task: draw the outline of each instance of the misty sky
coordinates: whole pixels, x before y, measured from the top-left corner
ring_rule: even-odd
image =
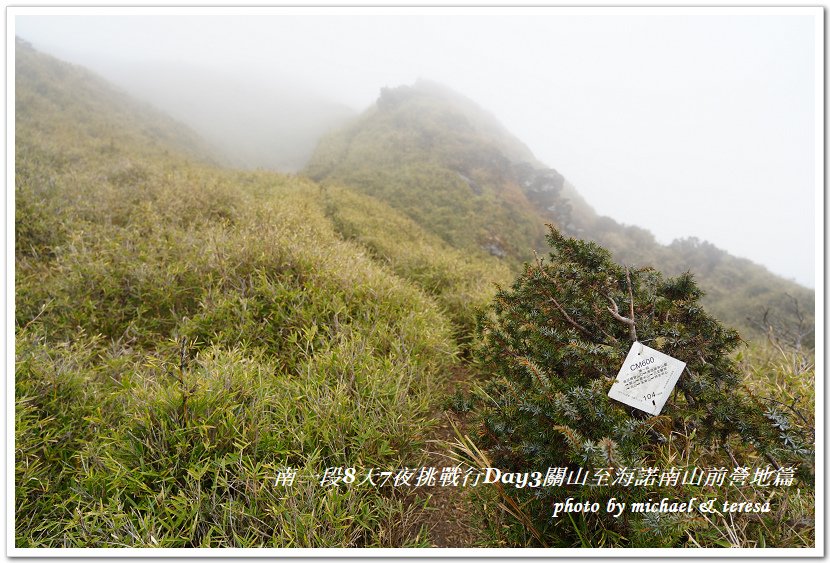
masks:
[[[562,173],[600,214],[649,229],[665,244],[678,237],[696,236],[808,286],[815,287],[817,207],[816,138],[823,134],[816,113],[816,86],[823,83],[817,72],[815,19],[823,18],[820,9],[804,15],[756,15],[738,10],[712,15],[691,11],[646,15],[641,11],[573,15],[573,11],[540,10],[512,16],[457,8],[453,14],[386,10],[384,15],[358,11],[336,15],[310,15],[198,16],[181,9],[179,16],[16,16],[15,33],[46,53],[99,70],[159,63],[193,66],[264,83],[286,83],[360,111],[374,102],[381,87],[410,84],[420,77],[444,83],[489,110],[542,161]]]

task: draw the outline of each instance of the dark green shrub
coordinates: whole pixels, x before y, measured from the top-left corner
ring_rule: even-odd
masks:
[[[796,459],[799,452],[779,436],[761,405],[742,391],[742,374],[729,355],[740,342],[739,335],[709,316],[698,303],[702,295],[690,273],[667,279],[649,267],[629,272],[612,261],[607,251],[593,243],[567,238],[552,228],[547,238],[552,248],[549,260],[529,264],[510,289],[500,289],[491,310],[481,317],[479,359],[492,374],[481,409],[482,437],[495,465],[510,471],[542,471],[550,467],[607,469],[612,476],[621,468],[658,467],[672,462],[666,444],[695,453],[695,460],[704,460],[708,466],[775,464]],[[654,487],[546,487],[511,490],[532,518],[535,527],[549,546],[606,542],[613,545],[674,545],[682,536],[682,522],[673,521],[669,532],[654,514],[614,517],[605,513],[605,501],[612,496],[630,503],[665,496],[681,499],[691,492],[679,485],[661,490]],[[609,390],[632,343],[630,327],[613,316],[608,308],[616,304],[626,316],[632,301],[638,341],[687,363],[673,394],[659,416],[651,416],[608,398]],[[568,497],[601,502],[601,513],[551,519],[551,505]]]

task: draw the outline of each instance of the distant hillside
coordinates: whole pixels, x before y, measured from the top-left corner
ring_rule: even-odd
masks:
[[[386,202],[455,247],[476,254],[498,256],[517,266],[543,244],[545,229],[537,210],[539,206],[551,207],[551,215],[568,217],[568,206],[561,196],[563,176],[534,163],[531,151],[511,136],[488,114],[454,93],[432,83],[420,82],[414,86],[383,90],[376,105],[348,127],[322,140],[305,171],[311,178],[350,186]]]
[[[291,172],[303,168],[313,152],[319,138],[344,124],[356,115],[353,110],[331,101],[277,75],[259,76],[254,79],[243,74],[225,74],[196,67],[168,62],[152,64],[99,64],[102,75],[138,98],[147,101],[167,114],[191,127],[219,151],[231,166],[251,169],[255,168]]]
[[[561,173],[538,162],[528,148],[500,125],[495,118],[469,100],[441,86],[421,81],[414,85],[382,90],[379,100],[354,123],[323,139],[305,171],[310,177],[321,182],[350,186],[383,200],[455,247],[474,254],[488,253],[503,259],[514,269],[533,256],[533,250],[545,252],[544,223],[554,223],[567,234],[596,241],[611,250],[618,261],[639,266],[650,265],[673,275],[691,269],[707,294],[704,302],[716,316],[749,336],[760,337],[765,311],[782,332],[799,323],[794,306],[796,301],[808,327],[813,325],[814,292],[773,274],[762,267],[694,239],[661,246],[647,230],[598,216]],[[812,343],[812,334],[803,334],[803,342]]]
[[[101,154],[118,155],[121,146],[130,145],[132,155],[137,149],[144,156],[155,155],[171,151],[202,162],[214,162],[219,158],[214,150],[190,129],[149,105],[138,101],[82,67],[65,63],[35,50],[29,43],[17,38],[15,52],[15,114],[18,121],[18,131],[32,131],[42,143],[53,145],[63,145],[80,155],[89,148],[84,143],[91,142]],[[69,134],[74,137],[74,141],[61,137]],[[23,137],[17,140],[26,144],[29,138]]]

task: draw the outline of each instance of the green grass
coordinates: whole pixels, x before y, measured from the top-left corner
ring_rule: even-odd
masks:
[[[327,213],[341,237],[360,243],[376,261],[386,265],[398,276],[410,281],[435,300],[453,322],[457,341],[467,343],[473,331],[477,311],[484,307],[495,294],[497,284],[506,285],[512,278],[510,270],[500,259],[469,254],[455,249],[405,216],[378,200],[345,188],[331,187],[324,191]]]
[[[421,292],[371,261],[357,245],[339,240],[304,186],[278,186],[266,175],[250,179],[253,194],[233,202],[223,220],[192,221],[138,208],[123,225],[87,217],[55,251],[49,267],[22,259],[18,269],[17,394],[18,546],[335,546],[382,545],[401,518],[401,499],[387,498],[370,488],[324,491],[313,480],[329,466],[397,467],[418,458],[432,392],[456,353],[449,324]],[[219,205],[200,189],[163,189],[174,197],[160,206]],[[277,469],[285,465],[299,469],[301,480],[289,493],[272,486]],[[232,199],[230,187],[217,200]]]
[[[366,254],[363,245],[343,240],[330,222],[314,185],[275,174],[229,172],[164,156],[120,162],[103,158],[67,159],[61,147],[30,144],[26,121],[18,130],[16,244],[16,543],[17,547],[392,546],[423,544],[423,533],[414,523],[414,507],[399,495],[366,486],[321,488],[317,481],[328,466],[397,468],[420,460],[434,393],[458,353],[452,326],[430,296]],[[291,490],[274,485],[279,471],[287,466],[299,470]]]

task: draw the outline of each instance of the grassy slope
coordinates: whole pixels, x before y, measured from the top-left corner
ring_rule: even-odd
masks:
[[[331,135],[319,145],[306,170],[307,174],[314,179],[348,186],[381,200],[410,217],[415,223],[438,236],[451,246],[477,258],[487,256],[486,247],[491,244],[503,250],[509,263],[517,267],[533,248],[542,245],[545,230],[528,199],[521,191],[510,163],[503,155],[525,155],[527,150],[518,145],[505,146],[490,117],[465,102],[430,84],[420,83],[412,88],[405,87],[385,92],[378,104],[345,129]]]
[[[475,323],[475,313],[487,304],[494,294],[496,284],[507,285],[513,279],[510,270],[503,262],[493,257],[474,257],[452,247],[436,236],[429,233],[413,221],[377,199],[337,186],[325,189],[326,211],[340,235],[361,244],[377,260],[385,264],[398,275],[410,281],[432,297],[453,322],[457,341],[466,343],[472,335]]]
[[[414,86],[383,91],[378,103],[348,127],[323,139],[305,172],[315,180],[346,185],[381,199],[454,247],[476,257],[494,245],[505,252],[504,261],[515,273],[522,261],[531,260],[533,248],[545,253],[544,222],[555,222],[564,232],[596,241],[611,250],[618,261],[635,265],[651,265],[672,275],[691,270],[707,294],[703,303],[720,319],[752,338],[763,335],[756,325],[768,308],[783,326],[797,321],[790,296],[796,298],[809,326],[813,322],[814,292],[774,275],[762,267],[692,239],[661,246],[648,231],[640,228],[621,225],[607,217],[598,217],[559,175],[559,190],[536,192],[524,181],[523,170],[544,168],[523,145],[509,134],[492,117],[464,98],[429,83],[418,83]]]
[[[426,280],[452,277],[456,257],[448,253],[446,266],[381,263],[367,251],[368,236],[359,225],[350,229],[354,240],[344,241],[340,233],[350,221],[344,210],[334,222],[317,187],[304,180],[273,174],[224,171],[205,164],[193,135],[168,120],[145,112],[84,71],[65,65],[18,44],[16,135],[16,542],[18,546],[314,546],[413,545],[423,540],[398,494],[363,486],[321,488],[315,481],[329,466],[398,468],[418,461],[436,388],[458,352],[452,324],[442,310],[458,299]],[[290,492],[274,483],[284,465],[300,470]],[[413,245],[428,255],[431,245],[413,230]],[[405,221],[390,211],[387,224]]]

